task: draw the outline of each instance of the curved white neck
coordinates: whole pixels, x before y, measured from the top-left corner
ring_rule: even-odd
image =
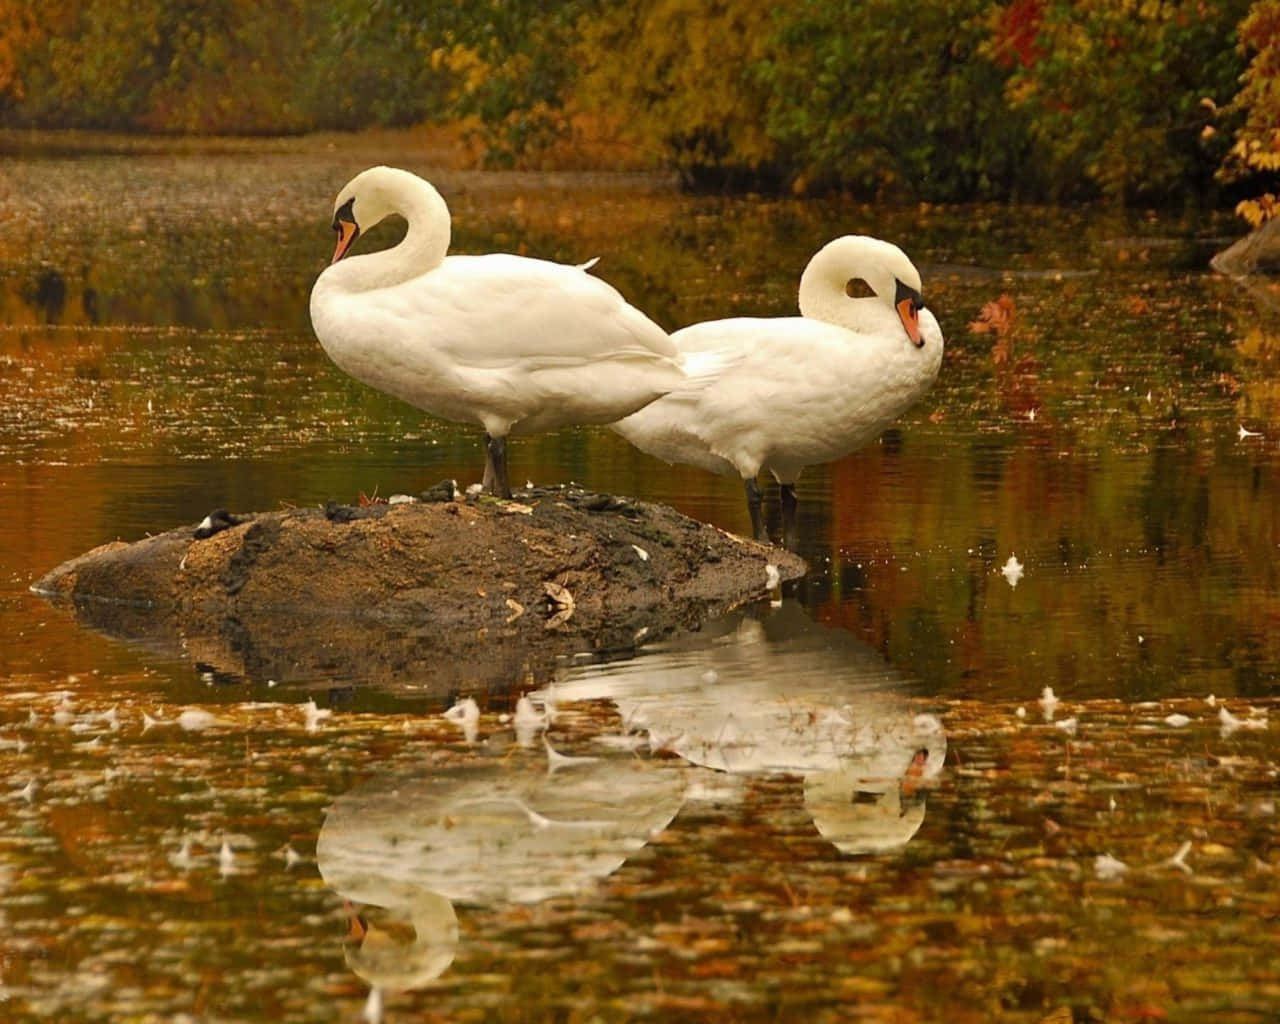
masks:
[[[415,179],[412,188],[398,188],[393,197],[388,197],[389,213],[401,214],[408,223],[407,233],[398,245],[380,251],[347,257],[327,269],[322,276],[348,292],[358,292],[397,285],[438,267],[445,257],[450,243],[451,225],[448,207],[433,186]],[[381,218],[366,226],[372,228]]]
[[[860,236],[845,236],[829,243],[812,258],[802,274],[799,289],[799,307],[803,316],[837,325],[861,333],[890,330],[901,322],[893,305],[898,275],[910,284],[914,277],[918,289],[918,276],[914,268],[897,247],[879,240]],[[846,292],[846,283],[852,278],[861,278],[876,294],[851,299]],[[896,273],[890,261],[895,259],[901,264]]]

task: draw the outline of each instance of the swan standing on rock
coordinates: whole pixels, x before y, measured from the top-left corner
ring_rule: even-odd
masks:
[[[321,273],[311,294],[310,313],[316,337],[335,364],[353,377],[440,418],[481,424],[486,434],[485,489],[503,497],[511,497],[506,466],[506,439],[509,433],[534,433],[573,424],[608,424],[687,382],[668,334],[624,300],[614,288],[581,268],[507,254],[445,256],[450,242],[450,215],[444,200],[430,183],[404,170],[375,166],[354,177],[337,196],[332,227],[339,235],[332,264]],[[404,240],[388,250],[346,258],[358,236],[394,212],[409,222]]]
[[[721,363],[718,373],[704,375],[615,424],[614,429],[641,449],[668,462],[688,463],[723,475],[737,474],[743,479],[755,538],[766,541],[757,475],[766,468],[779,480],[784,537],[793,536],[797,504],[794,484],[804,466],[834,460],[870,442],[930,388],[940,368],[944,340],[936,319],[923,305],[919,271],[896,245],[866,236],[844,236],[831,241],[809,261],[799,286],[800,317],[727,319],[694,324],[670,335],[686,360],[698,353],[716,353]]]

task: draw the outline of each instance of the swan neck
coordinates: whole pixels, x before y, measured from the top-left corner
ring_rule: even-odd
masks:
[[[451,228],[449,212],[443,200],[431,185],[420,181],[422,188],[402,191],[391,211],[404,217],[408,226],[404,237],[396,246],[376,252],[347,257],[329,269],[339,271],[343,283],[349,291],[361,291],[393,286],[414,278],[438,267],[444,259],[450,243]]]

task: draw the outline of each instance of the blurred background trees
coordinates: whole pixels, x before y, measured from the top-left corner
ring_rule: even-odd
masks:
[[[465,124],[490,164],[538,163],[571,138],[608,137],[629,166],[674,167],[691,187],[853,191],[862,195],[937,201],[984,199],[1068,200],[1097,198],[1162,205],[1243,200],[1241,212],[1256,222],[1272,213],[1280,150],[1280,0],[797,0],[785,5],[759,0],[657,0],[608,4],[602,0],[231,0],[0,0],[0,124],[11,127],[86,128],[158,133],[270,134],[422,123]]]

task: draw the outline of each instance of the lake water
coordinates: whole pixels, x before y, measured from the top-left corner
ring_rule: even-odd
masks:
[[[8,136],[0,157],[0,757],[13,789],[0,809],[0,1002],[22,1020],[688,1019],[1031,1020],[1275,1020],[1280,970],[1255,953],[1277,935],[1276,750],[1261,714],[1280,692],[1280,328],[1241,288],[1206,268],[1239,229],[1229,218],[987,206],[959,209],[677,195],[652,178],[435,172],[425,155],[391,141],[68,147]],[[784,596],[626,664],[571,667],[533,711],[558,710],[548,735],[557,751],[595,761],[556,762],[499,707],[482,706],[474,743],[432,703],[395,701],[339,678],[328,718],[264,679],[214,681],[178,652],[153,652],[89,632],[27,590],[35,577],[97,544],[196,523],[215,506],[251,512],[480,479],[477,432],[425,417],[340,375],[309,333],[307,293],[332,252],[331,198],[358,169],[384,159],[432,176],[454,211],[454,251],[513,251],[572,263],[600,256],[596,271],[667,328],[725,315],[793,313],[799,270],[834,235],[865,232],[898,241],[918,265],[948,346],[937,386],[877,444],[801,477],[800,549],[813,571]],[[652,460],[602,428],[513,441],[512,481],[566,482],[662,502],[736,533],[749,528],[740,483]],[[395,241],[388,225],[361,241],[369,249]],[[1046,685],[1063,703],[1040,707]]]

